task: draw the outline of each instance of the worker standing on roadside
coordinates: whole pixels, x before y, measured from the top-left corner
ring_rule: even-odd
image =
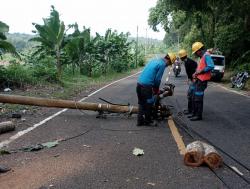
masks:
[[[156,59],[149,61],[140,75],[138,79],[136,90],[138,98],[138,102],[139,106],[137,121],[137,126],[147,125],[151,125],[152,121],[152,107],[155,100],[153,96],[160,93],[159,87],[162,79],[162,77],[166,67],[173,64],[175,62],[176,58],[175,54],[173,53],[167,53],[167,54],[164,58]]]
[[[188,93],[187,91],[188,105],[188,109],[186,110],[184,110],[184,114],[188,115],[189,114],[194,114],[194,87],[195,89],[193,75],[195,72],[197,67],[197,63],[193,60],[187,56],[187,51],[183,49],[181,49],[178,54],[179,54],[180,60],[184,62],[185,69],[187,76],[187,83],[189,86]]]
[[[195,42],[192,46],[192,53],[201,58],[195,73],[193,75],[194,80],[195,78],[194,104],[194,114],[190,116],[192,122],[193,121],[202,120],[203,106],[204,92],[207,87],[207,83],[211,78],[211,72],[214,68],[214,64],[209,52],[207,52],[204,46],[201,42]]]

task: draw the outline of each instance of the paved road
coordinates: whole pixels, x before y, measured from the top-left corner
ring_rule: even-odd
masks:
[[[58,140],[62,140],[56,147],[35,152],[21,152],[0,156],[0,163],[11,167],[13,171],[0,175],[1,188],[64,188],[79,188],[94,189],[105,188],[109,189],[126,188],[132,189],[153,188],[161,189],[172,188],[208,189],[215,188],[248,188],[247,181],[250,180],[249,171],[245,169],[250,167],[249,159],[250,155],[250,126],[249,122],[250,104],[249,98],[225,90],[215,84],[211,83],[206,92],[204,112],[204,121],[192,123],[179,113],[186,105],[186,93],[187,87],[184,81],[185,77],[183,73],[179,78],[170,77],[170,82],[176,84],[175,95],[166,99],[165,103],[173,105],[173,117],[186,145],[199,138],[197,133],[205,137],[211,142],[231,155],[231,158],[221,152],[227,164],[214,172],[204,166],[197,168],[186,167],[183,163],[183,157],[180,153],[166,121],[161,122],[157,128],[143,127],[135,127],[136,121],[135,115],[129,118],[123,115],[110,115],[105,119],[97,119],[95,112],[72,110],[68,110],[62,113],[19,138],[9,144],[9,149],[15,149],[34,144]],[[87,98],[86,101],[93,102],[100,102],[99,96],[115,103],[128,104],[137,104],[135,89],[137,76],[133,76],[112,85]],[[56,111],[60,110],[53,109],[40,116],[36,116],[37,123]],[[132,151],[136,147],[143,149],[145,154],[139,157],[133,155]],[[243,173],[243,177],[229,169],[226,165],[235,166]],[[6,140],[11,134],[1,136],[0,141]],[[244,168],[231,159],[235,158],[246,167]],[[188,129],[189,134],[184,131]]]

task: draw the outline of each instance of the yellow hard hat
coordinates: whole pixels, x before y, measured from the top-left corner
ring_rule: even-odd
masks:
[[[167,55],[168,55],[170,59],[170,63],[173,64],[174,63],[176,59],[176,55],[173,53],[167,53]]]
[[[192,49],[192,54],[193,54],[199,50],[204,46],[201,42],[195,42],[194,44],[193,42]]]
[[[181,49],[178,54],[179,54],[179,57],[182,58],[186,56],[187,56],[187,51],[185,49]]]

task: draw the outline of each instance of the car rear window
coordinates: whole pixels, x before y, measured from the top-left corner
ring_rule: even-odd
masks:
[[[214,65],[218,65],[221,66],[219,65],[223,66],[224,64],[224,58],[222,57],[210,57],[213,59],[214,63]]]

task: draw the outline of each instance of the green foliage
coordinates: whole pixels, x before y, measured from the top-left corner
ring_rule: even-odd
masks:
[[[129,68],[127,62],[123,60],[119,60],[118,62],[116,61],[112,61],[111,64],[111,68],[115,71],[119,73],[129,70],[127,69]]]
[[[9,26],[6,24],[0,21],[0,57],[5,53],[10,52],[8,53],[12,53],[15,56],[19,58],[20,58],[20,57],[16,51],[15,47],[10,43],[6,41],[7,38],[5,34],[6,33],[9,31]]]
[[[0,66],[0,88],[4,88],[7,81],[7,71],[5,67],[1,65]]]
[[[158,0],[156,6],[151,9],[148,21],[149,25],[156,31],[158,25],[162,25],[166,32],[165,42],[168,47],[177,46],[178,38],[182,48],[185,48],[190,51],[192,43],[196,41],[200,41],[204,43],[207,48],[215,47],[220,49],[226,57],[227,63],[237,62],[237,59],[242,57],[249,49],[250,43],[250,18],[249,16],[250,4],[248,0],[239,1],[233,0],[220,0],[216,1],[212,0],[204,1],[190,0],[186,1],[178,0],[174,1],[170,0]]]
[[[9,41],[13,42],[18,49],[22,51],[22,56],[23,62],[14,62],[17,60],[9,57],[8,61],[11,62],[11,66],[0,69],[1,74],[0,79],[1,84],[20,87],[26,84],[34,84],[48,82],[53,83],[55,82],[66,83],[61,81],[61,76],[68,75],[76,75],[80,74],[85,77],[85,76],[95,78],[116,73],[121,73],[136,68],[144,65],[144,58],[146,51],[155,52],[159,49],[164,49],[160,45],[164,46],[161,42],[146,39],[146,44],[145,40],[138,45],[136,45],[134,40],[129,39],[129,33],[119,33],[115,30],[107,29],[104,37],[97,33],[95,37],[91,36],[90,28],[83,27],[82,32],[79,28],[77,23],[69,25],[67,30],[59,17],[59,13],[55,9],[53,5],[52,7],[49,18],[43,18],[43,24],[34,24],[36,31],[32,31],[37,34],[31,38],[31,36],[21,34],[7,35],[12,37]],[[8,26],[3,24],[3,26],[0,30],[5,32],[8,31]],[[74,29],[73,33],[67,35],[66,32],[69,29]],[[1,37],[5,40],[6,36],[0,32]]]
[[[32,77],[31,72],[29,68],[19,63],[13,62],[7,68],[1,67],[0,72],[1,75],[0,80],[1,88],[10,87],[10,88],[15,87],[21,88],[24,87],[25,84],[34,84],[35,82]]]
[[[143,65],[144,67],[145,62],[145,58],[144,54],[140,53],[138,56],[138,66],[142,67]]]
[[[43,20],[44,24],[42,25],[34,23],[33,25],[35,26],[36,30],[37,31],[33,31],[38,34],[38,37],[35,37],[31,39],[31,41],[35,41],[40,43],[40,44],[37,48],[36,54],[43,56],[45,55],[43,54],[54,56],[56,60],[57,72],[58,79],[60,79],[62,70],[61,58],[62,50],[64,43],[65,31],[65,27],[64,22],[61,22],[59,18],[59,13],[55,10],[54,6],[51,6],[52,9],[50,13],[50,17],[48,18],[44,18]]]
[[[250,73],[250,50],[249,50],[245,53],[234,62],[233,63],[232,67],[233,65],[233,69],[234,68],[238,71],[248,71],[246,72]]]
[[[31,68],[32,70],[32,76],[38,81],[44,81],[52,83],[58,81],[56,73],[57,73],[55,65],[55,60],[51,57],[47,57],[43,59],[38,61],[34,64],[33,64]]]

